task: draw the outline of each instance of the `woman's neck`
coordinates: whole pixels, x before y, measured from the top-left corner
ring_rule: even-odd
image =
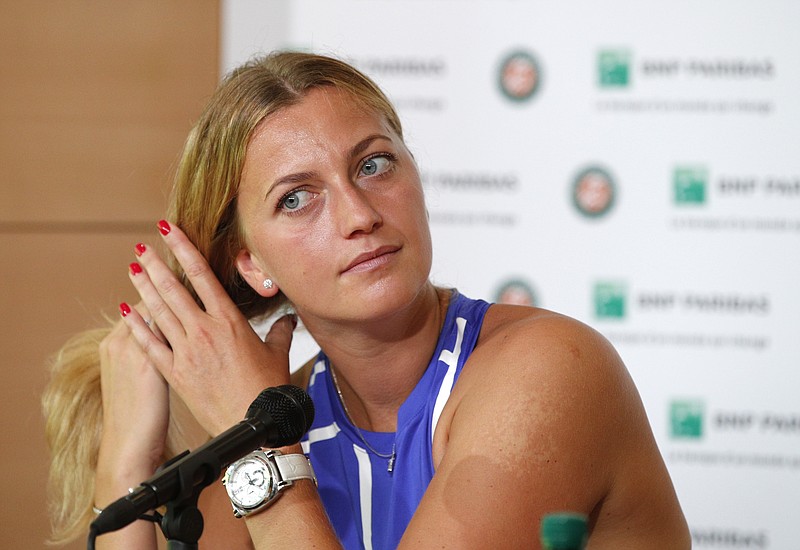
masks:
[[[359,428],[375,431],[395,431],[397,411],[423,375],[435,349],[450,297],[450,291],[436,289],[430,282],[416,300],[390,317],[377,322],[363,323],[359,325],[332,326],[324,324],[309,329],[317,342],[325,352],[335,372],[338,386],[352,420]]]

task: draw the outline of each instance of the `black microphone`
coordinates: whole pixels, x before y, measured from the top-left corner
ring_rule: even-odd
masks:
[[[296,386],[284,385],[265,389],[250,406],[244,420],[191,452],[186,451],[165,464],[155,475],[131,490],[130,494],[117,500],[105,508],[91,524],[90,529],[98,535],[123,528],[148,511],[190,494],[198,487],[204,487],[214,482],[224,467],[260,447],[276,448],[297,443],[311,426],[315,414],[312,400],[305,391]]]

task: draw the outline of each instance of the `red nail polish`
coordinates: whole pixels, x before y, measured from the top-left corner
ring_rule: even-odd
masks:
[[[161,234],[165,236],[169,234],[171,230],[170,224],[165,220],[160,220],[158,223],[158,230],[159,230]]]
[[[140,264],[136,262],[132,262],[129,266],[130,271],[132,275],[136,275],[142,273],[143,270]]]
[[[122,317],[126,317],[127,315],[131,313],[131,309],[129,305],[127,303],[123,302],[124,303],[121,303],[119,307]]]
[[[137,255],[138,256],[142,256],[142,254],[146,251],[146,247],[144,243],[137,243],[135,246],[135,251]]]

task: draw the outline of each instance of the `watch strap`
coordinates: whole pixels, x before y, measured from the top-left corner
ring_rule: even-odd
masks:
[[[274,460],[282,481],[290,483],[301,479],[311,479],[316,485],[317,481],[310,461],[304,454],[281,454],[277,452],[273,456]]]

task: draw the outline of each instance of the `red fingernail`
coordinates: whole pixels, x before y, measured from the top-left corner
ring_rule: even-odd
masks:
[[[158,228],[161,234],[165,236],[169,234],[171,230],[171,228],[169,224],[166,220],[160,220],[158,223]]]
[[[132,262],[129,266],[130,271],[132,275],[136,275],[142,273],[142,268],[140,264],[136,262]]]
[[[122,317],[126,317],[127,315],[131,313],[131,309],[129,305],[127,303],[123,302],[124,303],[121,303],[119,307]]]
[[[142,254],[146,251],[146,247],[144,243],[137,243],[135,246],[135,251],[137,255],[138,256],[142,256]]]

